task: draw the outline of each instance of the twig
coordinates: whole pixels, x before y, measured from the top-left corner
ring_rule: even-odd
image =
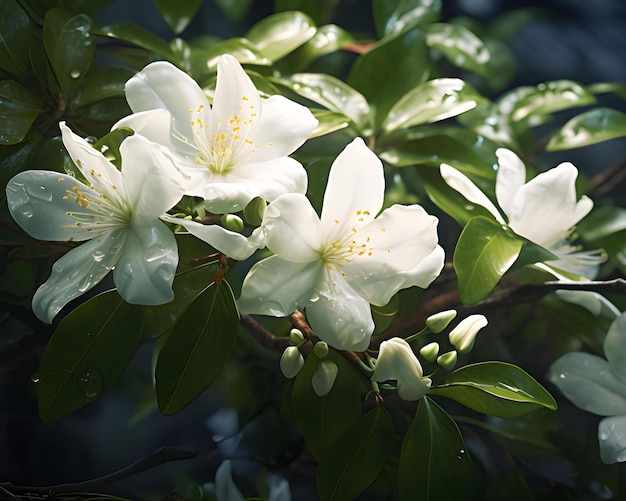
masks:
[[[620,159],[603,171],[592,177],[590,181],[590,188],[588,192],[590,196],[596,196],[605,195],[612,191],[614,188],[626,178],[626,157]]]
[[[289,345],[289,338],[285,337],[278,337],[276,336],[260,324],[249,315],[245,314],[241,314],[241,323],[245,329],[249,332],[256,341],[267,349],[274,351],[281,354]]]

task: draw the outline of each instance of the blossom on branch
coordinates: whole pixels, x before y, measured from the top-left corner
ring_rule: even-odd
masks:
[[[177,245],[173,234],[158,217],[179,201],[183,193],[180,175],[168,153],[139,135],[129,137],[121,144],[122,170],[118,170],[104,155],[74,133],[62,122],[60,126],[64,145],[89,186],[68,175],[42,170],[25,171],[13,177],[6,186],[7,199],[11,215],[28,234],[40,240],[87,242],[70,251],[54,263],[51,276],[35,293],[32,306],[37,317],[48,323],[70,301],[94,287],[112,268],[114,282],[121,296],[129,303],[149,305],[163,304],[173,299],[172,285],[178,261]]]
[[[316,335],[334,348],[361,351],[367,349],[374,327],[369,304],[384,306],[398,290],[412,286],[427,287],[438,275],[443,267],[444,251],[438,244],[436,217],[428,215],[419,205],[406,206],[394,205],[376,217],[383,204],[384,180],[382,163],[361,139],[357,138],[351,142],[335,160],[330,171],[320,219],[304,194],[286,194],[268,205],[262,225],[266,235],[266,245],[275,254],[255,264],[244,281],[239,305],[242,312],[285,317],[297,309],[306,309],[307,318]]]

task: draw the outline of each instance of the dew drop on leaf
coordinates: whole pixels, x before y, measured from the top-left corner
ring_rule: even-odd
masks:
[[[80,388],[86,397],[93,398],[97,396],[102,390],[103,382],[102,378],[100,374],[97,370],[93,369],[89,369],[81,373],[78,378],[78,383]]]

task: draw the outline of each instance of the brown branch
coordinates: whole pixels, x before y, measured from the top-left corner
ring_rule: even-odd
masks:
[[[599,196],[608,194],[611,191],[626,178],[626,157],[620,159],[603,171],[592,177],[590,181],[590,188],[587,193],[591,196]]]
[[[249,315],[245,314],[241,314],[241,323],[243,326],[259,344],[270,350],[281,354],[289,345],[289,337],[278,337],[261,325]]]

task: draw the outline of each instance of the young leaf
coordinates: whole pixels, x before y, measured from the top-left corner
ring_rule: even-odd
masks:
[[[594,144],[614,138],[626,136],[626,114],[609,108],[598,108],[579,115],[569,120],[550,140],[546,148],[549,151],[555,151],[579,147]]]
[[[453,372],[439,385],[431,390],[432,394],[444,396],[453,399],[471,409],[489,415],[508,418],[521,416],[543,407],[553,410],[557,409],[557,404],[548,391],[533,378],[519,367],[507,363],[494,361],[477,363],[463,367]]]
[[[36,390],[40,416],[43,421],[50,421],[63,417],[99,397],[111,389],[139,346],[141,338],[141,308],[124,302],[116,291],[109,291],[94,297],[76,308],[61,321],[48,344],[36,376],[37,382]]]
[[[488,65],[491,56],[484,42],[468,29],[460,25],[437,23],[427,27],[426,32],[426,43],[431,47],[439,51],[452,63],[457,66],[468,69],[482,75],[488,74]]]
[[[174,414],[189,404],[211,385],[221,372],[224,365],[228,359],[237,335],[239,317],[232,291],[225,279],[219,286],[213,283],[195,299],[182,315],[171,331],[158,356],[155,374],[157,399],[160,411],[166,415]]]
[[[316,34],[316,27],[314,21],[307,15],[301,12],[291,11],[275,14],[265,18],[257,23],[247,32],[246,36],[266,58],[272,61],[276,61],[299,47]]]
[[[203,0],[186,0],[182,2],[178,0],[153,0],[154,4],[162,15],[164,19],[174,32],[176,34],[181,33],[187,26],[197,12]]]
[[[492,219],[480,215],[468,221],[458,240],[453,257],[453,264],[458,278],[460,299],[465,304],[474,304],[488,295],[504,274],[513,265],[521,250],[524,241],[503,229],[501,225]]]
[[[320,498],[329,501],[354,499],[368,487],[376,479],[383,467],[394,432],[392,421],[388,413],[382,407],[377,407],[365,415],[358,421],[345,433],[332,443],[329,452],[318,467],[317,482]]]
[[[475,477],[472,461],[466,451],[465,444],[456,424],[446,412],[427,396],[420,400],[417,412],[404,438],[400,457],[398,490],[401,500],[412,500],[435,501],[447,499],[455,501],[476,498],[478,493],[473,492],[472,481]]]

